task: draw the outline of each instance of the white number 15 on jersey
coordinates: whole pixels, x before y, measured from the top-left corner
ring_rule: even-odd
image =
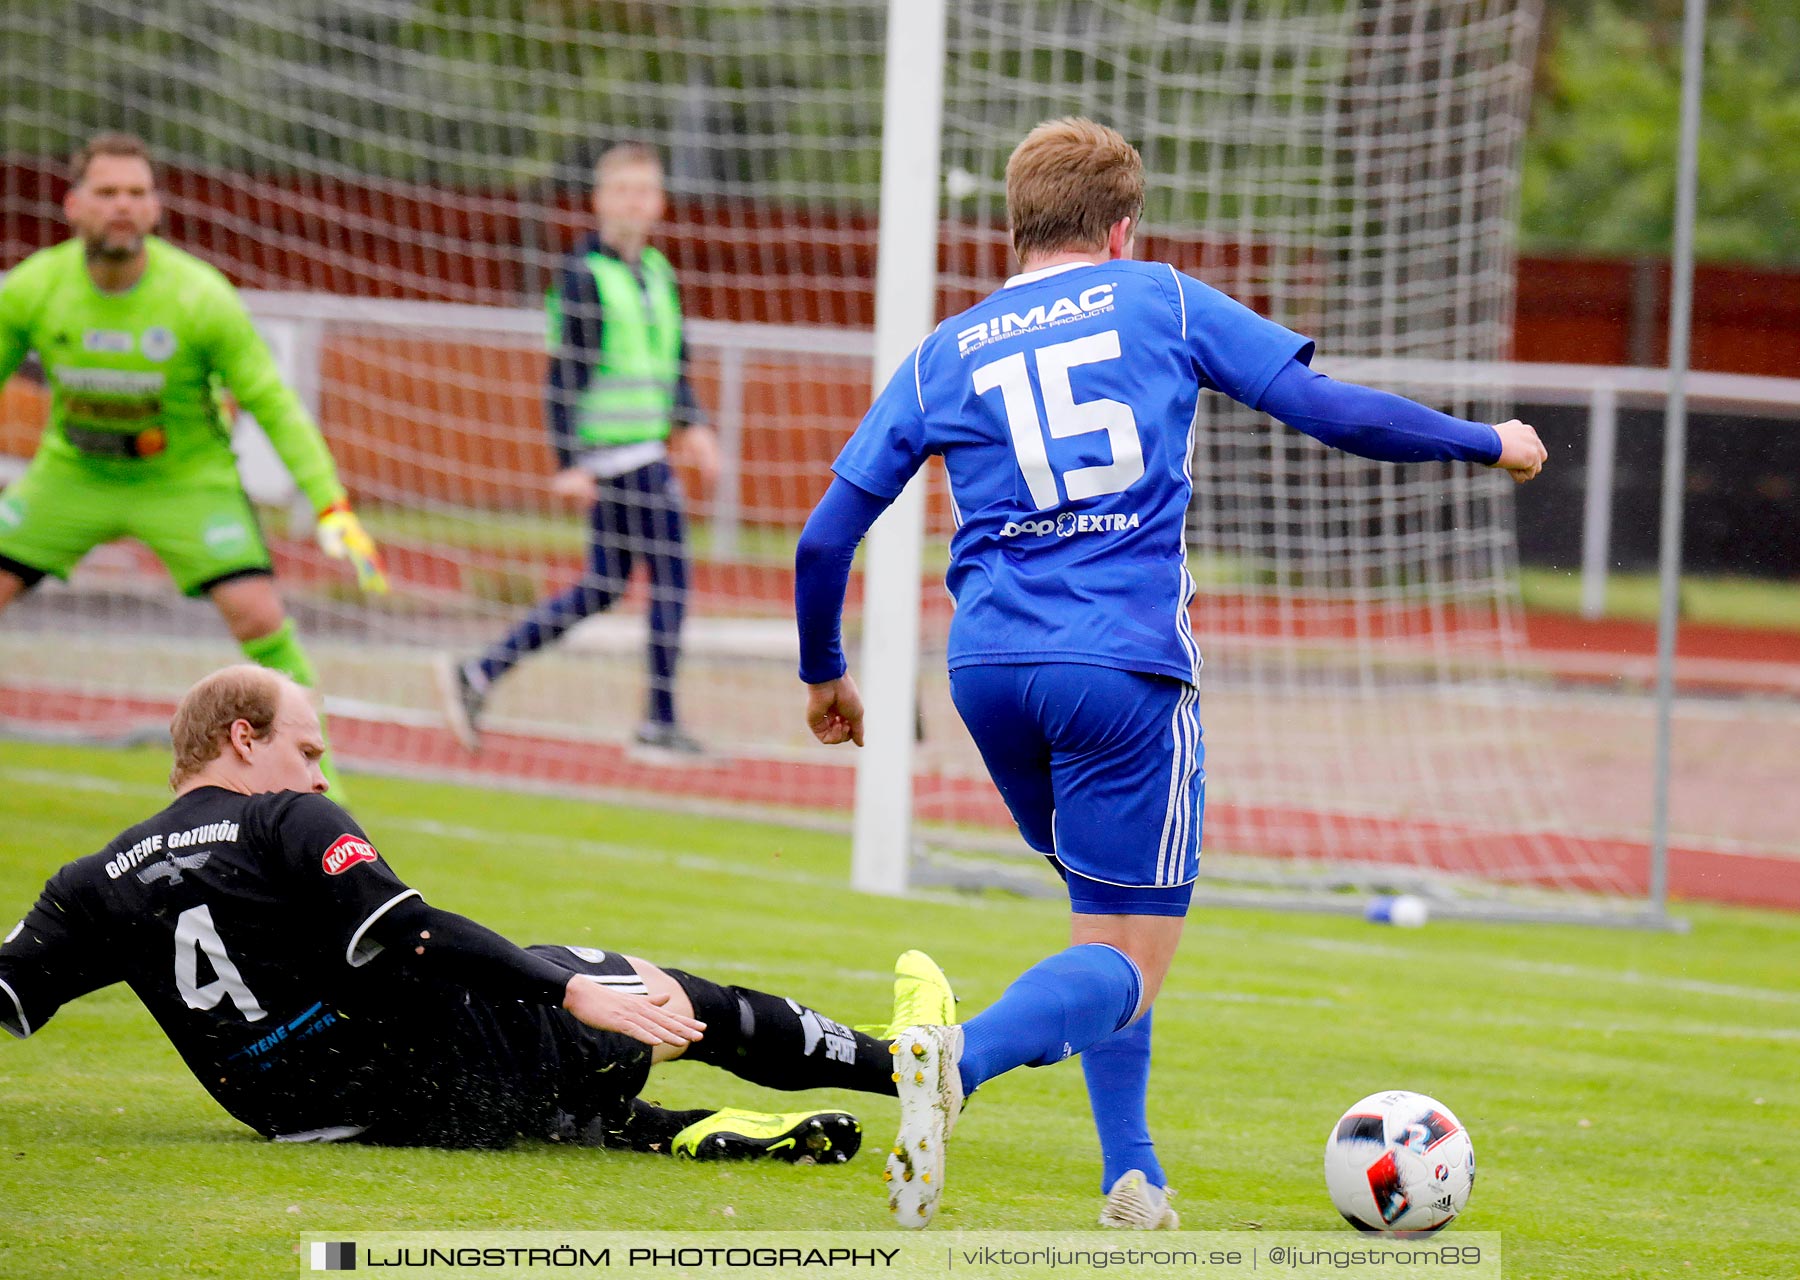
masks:
[[[1062,501],[1042,431],[1047,420],[1050,436],[1059,439],[1105,430],[1114,460],[1109,464],[1076,468],[1062,474],[1063,487],[1070,502],[1124,491],[1144,474],[1144,460],[1135,417],[1128,404],[1105,398],[1077,403],[1068,380],[1072,367],[1120,358],[1121,348],[1117,330],[1108,330],[1037,349],[1035,355],[1044,404],[1041,416],[1022,351],[972,370],[973,386],[979,395],[999,388],[1017,461],[1037,510],[1057,506]]]

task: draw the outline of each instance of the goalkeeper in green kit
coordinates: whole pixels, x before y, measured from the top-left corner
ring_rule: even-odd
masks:
[[[217,269],[149,234],[161,215],[146,145],[128,134],[101,134],[75,155],[65,210],[76,237],[28,256],[0,281],[0,384],[35,350],[53,393],[49,420],[29,469],[0,496],[0,609],[49,574],[65,578],[88,551],[105,542],[133,536],[154,551],[184,593],[210,597],[247,657],[311,688],[315,675],[273,583],[271,559],[236,469],[223,393],[253,414],[317,513],[319,542],[330,556],[351,560],[364,591],[385,592],[388,586],[373,543],[350,509],[324,441],[297,397],[282,381],[234,288]]]

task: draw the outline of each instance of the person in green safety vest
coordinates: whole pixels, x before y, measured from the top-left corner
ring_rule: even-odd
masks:
[[[656,151],[640,143],[622,143],[605,150],[596,164],[591,204],[598,224],[565,259],[547,298],[549,352],[544,409],[559,467],[552,490],[590,504],[586,572],[572,587],[546,599],[482,655],[462,661],[446,656],[436,664],[439,690],[450,728],[469,751],[479,750],[479,721],[495,684],[526,655],[556,641],[579,621],[607,609],[623,594],[638,561],[644,564],[650,585],[647,706],[636,740],[641,747],[691,758],[705,754],[702,744],[682,727],[676,712],[675,683],[687,589],[683,500],[673,463],[691,464],[709,486],[718,476],[718,449],[712,429],[702,418],[691,389],[678,286],[670,262],[647,240],[666,210],[662,164]]]
[[[0,610],[48,575],[65,578],[95,546],[130,536],[149,546],[185,594],[210,598],[246,656],[311,688],[316,676],[273,581],[271,556],[236,468],[223,392],[253,414],[317,516],[316,533],[325,553],[351,562],[364,592],[385,593],[389,586],[376,548],[351,508],[320,430],[281,374],[234,287],[217,269],[152,234],[162,216],[150,152],[141,138],[106,132],[93,138],[74,157],[64,209],[75,236],[32,254],[9,270],[0,289],[0,385],[35,351],[50,389],[49,417],[29,469],[0,495]],[[344,794],[327,760],[335,799]]]

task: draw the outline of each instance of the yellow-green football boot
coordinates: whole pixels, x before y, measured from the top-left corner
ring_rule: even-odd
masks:
[[[837,1164],[849,1161],[860,1148],[861,1126],[853,1116],[840,1111],[762,1113],[739,1109],[723,1109],[682,1129],[671,1142],[674,1155],[699,1160],[773,1158],[795,1163]]]
[[[939,966],[921,950],[909,950],[897,958],[894,969],[894,1003],[891,1021],[885,1025],[859,1025],[855,1029],[878,1039],[893,1040],[908,1027],[924,1025],[951,1025],[957,1023],[956,998],[949,981]]]

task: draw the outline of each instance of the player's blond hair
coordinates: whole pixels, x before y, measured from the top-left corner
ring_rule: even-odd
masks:
[[[155,167],[148,145],[137,135],[121,132],[103,132],[92,137],[71,157],[69,169],[71,182],[78,186],[84,182],[89,166],[94,159],[100,156],[126,157],[140,159],[155,172]]]
[[[265,741],[272,735],[283,688],[292,681],[279,673],[259,665],[244,663],[226,667],[200,680],[185,694],[177,708],[170,726],[174,759],[169,785],[177,788],[219,757],[229,743],[231,726],[240,719],[250,724],[255,739]]]
[[[616,143],[606,148],[597,158],[594,168],[594,184],[596,188],[602,185],[610,171],[630,165],[648,165],[662,172],[663,166],[660,154],[652,145],[639,141],[632,140]]]
[[[1039,123],[1013,151],[1006,168],[1007,209],[1014,250],[1022,261],[1030,254],[1104,248],[1110,228],[1122,219],[1131,218],[1135,226],[1144,205],[1144,172],[1140,153],[1115,130],[1085,118],[1067,117]]]

